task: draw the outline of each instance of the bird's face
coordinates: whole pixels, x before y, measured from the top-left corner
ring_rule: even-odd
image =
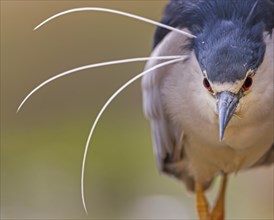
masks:
[[[262,23],[252,27],[245,27],[240,24],[233,23],[229,21],[223,21],[211,27],[212,28],[205,27],[203,32],[197,36],[194,47],[196,56],[201,68],[203,76],[203,82],[200,83],[205,87],[205,92],[209,93],[216,101],[216,107],[219,119],[219,130],[220,140],[222,140],[224,135],[225,130],[230,120],[234,114],[240,100],[245,96],[252,92],[252,87],[254,83],[253,77],[262,62],[265,51],[265,44],[263,40],[263,28]]]

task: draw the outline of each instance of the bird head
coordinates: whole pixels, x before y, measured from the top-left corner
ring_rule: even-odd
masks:
[[[262,22],[250,26],[243,22],[237,21],[221,20],[213,24],[211,23],[206,24],[198,35],[194,42],[194,50],[203,75],[203,82],[201,82],[207,91],[216,101],[216,105],[219,121],[219,132],[220,140],[222,140],[224,135],[225,130],[239,103],[240,99],[252,92],[252,87],[254,83],[256,83],[253,77],[263,60],[265,52],[265,45],[263,38],[264,26]]]

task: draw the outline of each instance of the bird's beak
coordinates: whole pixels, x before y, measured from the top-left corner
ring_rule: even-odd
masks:
[[[231,118],[234,113],[236,108],[239,101],[239,98],[238,94],[234,94],[230,92],[226,91],[225,91],[217,94],[217,107],[219,119],[219,133],[220,141],[224,140],[223,139],[225,130]]]

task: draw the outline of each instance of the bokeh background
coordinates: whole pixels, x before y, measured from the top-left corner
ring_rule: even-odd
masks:
[[[100,218],[151,219],[195,219],[195,197],[187,192],[181,183],[158,173],[156,167],[152,149],[149,124],[143,116],[140,86],[139,82],[134,83],[121,94],[110,106],[103,116],[94,134],[87,159],[85,183],[85,191],[89,216],[85,215],[80,196],[80,178],[82,158],[87,137],[93,121],[101,107],[110,95],[126,81],[143,70],[144,63],[134,63],[87,70],[60,79],[48,85],[31,97],[17,115],[16,110],[23,98],[36,86],[43,81],[63,71],[83,65],[99,62],[134,57],[149,56],[151,49],[152,38],[155,26],[120,16],[99,12],[83,12],[66,15],[51,22],[37,31],[31,31],[35,26],[53,14],[72,8],[89,6],[104,7],[130,12],[156,20],[160,19],[166,1],[40,1],[1,1],[1,219],[96,219]],[[273,219],[273,166],[249,171],[245,171],[231,177],[227,197],[227,215],[229,219]],[[216,196],[218,181],[209,193],[210,201]]]

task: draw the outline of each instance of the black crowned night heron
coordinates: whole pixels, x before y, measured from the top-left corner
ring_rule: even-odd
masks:
[[[173,55],[188,55],[186,60],[156,70],[144,76],[142,83],[144,110],[151,123],[154,145],[154,151],[160,170],[177,178],[185,183],[188,189],[196,192],[197,198],[197,208],[200,219],[206,220],[211,219],[224,219],[224,200],[227,175],[240,170],[265,165],[272,164],[274,160],[273,129],[273,48],[274,0],[172,0],[167,6],[162,23],[187,31],[196,36],[196,38],[189,38],[175,32],[159,27],[156,31],[152,56]],[[218,174],[223,175],[222,186],[214,208],[209,210],[204,192]],[[153,60],[147,63],[146,69],[156,65],[161,62]]]

